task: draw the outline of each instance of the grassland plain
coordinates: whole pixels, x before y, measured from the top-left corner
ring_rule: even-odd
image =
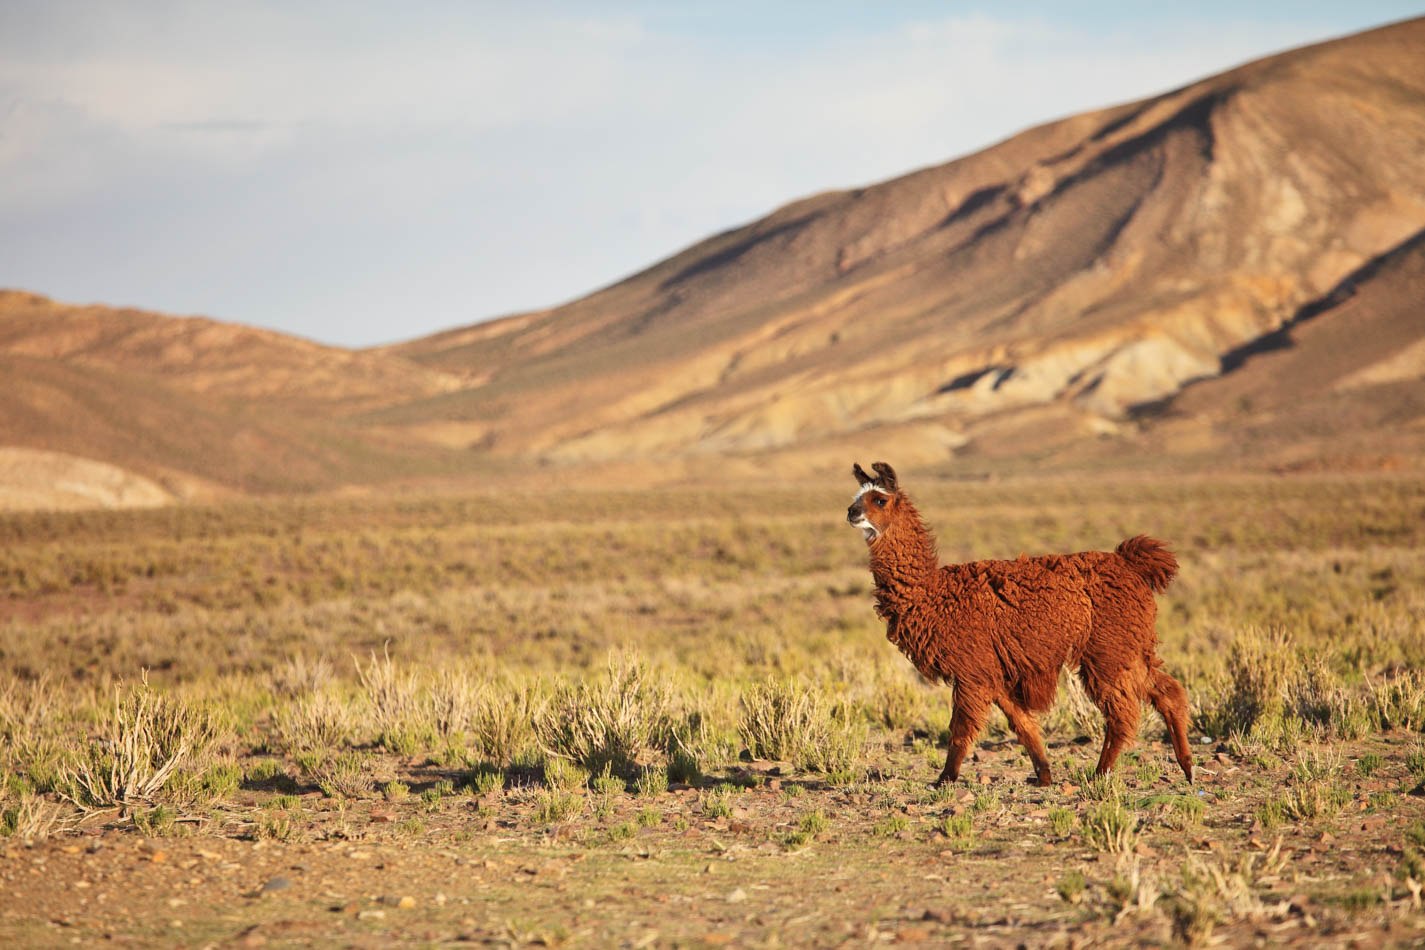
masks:
[[[948,690],[919,681],[873,616],[863,542],[842,520],[848,492],[832,485],[295,501],[0,518],[0,880],[0,943],[24,946],[388,945],[753,946],[887,942],[999,946],[1208,944],[1417,945],[1425,938],[1425,674],[1425,479],[1396,475],[926,482],[916,493],[947,561],[1101,547],[1143,531],[1172,542],[1183,570],[1160,604],[1161,653],[1191,693],[1199,784],[1181,782],[1154,719],[1111,781],[1090,777],[1100,719],[1070,681],[1045,726],[1057,785],[1032,788],[1029,763],[1000,720],[990,725],[961,783],[932,791],[948,722]]]

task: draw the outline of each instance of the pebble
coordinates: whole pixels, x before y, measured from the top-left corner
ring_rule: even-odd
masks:
[[[747,900],[747,893],[741,888],[737,888],[730,893],[727,898],[728,902],[733,903],[741,902]]]
[[[356,916],[358,920],[365,920],[372,919],[377,920],[384,919],[386,915],[384,910],[376,909],[361,910]]]
[[[288,879],[281,876],[277,876],[272,878],[264,884],[260,890],[260,893],[270,893],[291,888],[292,882]]]

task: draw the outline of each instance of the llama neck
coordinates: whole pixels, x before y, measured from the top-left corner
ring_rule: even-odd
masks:
[[[930,585],[937,567],[937,554],[934,542],[915,509],[903,500],[904,510],[891,527],[870,544],[870,563],[879,604],[884,611],[896,613],[921,597]]]

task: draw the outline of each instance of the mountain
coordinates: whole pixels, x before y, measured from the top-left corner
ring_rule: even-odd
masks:
[[[352,413],[427,396],[462,385],[457,377],[402,361],[312,343],[274,332],[199,318],[178,318],[136,310],[60,304],[37,294],[0,290],[0,448],[0,507],[86,505],[86,499],[115,504],[150,504],[165,500],[220,497],[231,494],[306,491],[446,471],[446,463],[425,447],[393,441],[347,420]],[[97,461],[113,468],[103,471],[92,466]]]
[[[1262,341],[1293,342],[1303,314],[1328,324],[1337,302],[1369,285],[1372,299],[1396,308],[1410,340],[1425,338],[1425,322],[1410,302],[1425,296],[1410,266],[1380,267],[1391,255],[1418,256],[1425,201],[1425,18],[1270,57],[1153,98],[1046,124],[973,155],[872,187],[817,195],[698,244],[605,290],[558,308],[436,335],[385,350],[432,368],[468,374],[478,385],[372,415],[397,427],[444,420],[443,434],[498,452],[564,461],[633,460],[776,451],[798,455],[848,444],[883,445],[925,460],[1056,451],[1071,442],[1137,443],[1165,402],[1207,380],[1257,368],[1240,356]]]
[[[753,471],[772,462],[784,476],[843,469],[852,455],[956,472],[1113,466],[1301,468],[1425,462],[1425,149],[1425,17],[1267,58],[1148,99],[1052,122],[955,161],[869,187],[814,195],[688,248],[622,281],[564,306],[483,323],[392,346],[352,351],[213,320],[60,304],[20,290],[0,294],[0,495],[35,505],[35,484],[99,485],[66,495],[115,502],[470,479],[494,466],[536,478],[660,478]]]

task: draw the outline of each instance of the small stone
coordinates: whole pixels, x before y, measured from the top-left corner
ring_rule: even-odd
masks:
[[[377,920],[384,919],[386,915],[385,910],[375,909],[360,910],[356,915],[358,920]]]
[[[168,861],[168,856],[166,852],[161,850],[155,850],[150,856],[150,860],[154,863],[164,863]]]
[[[287,889],[292,886],[292,882],[288,879],[281,876],[277,876],[272,878],[264,884],[259,892],[265,894]]]
[[[399,898],[396,905],[398,908],[403,910],[412,909],[416,906],[416,902],[414,898],[408,895]]]
[[[395,821],[397,816],[393,811],[373,811],[370,816],[371,823],[391,823]]]
[[[747,893],[741,888],[736,888],[727,897],[728,902],[733,903],[744,902],[747,898]]]
[[[904,927],[895,934],[895,942],[901,943],[916,942],[922,942],[930,939],[931,935],[929,928],[921,927]]]
[[[348,857],[354,860],[364,860],[370,858],[370,853],[362,850],[353,850],[348,853]]]

